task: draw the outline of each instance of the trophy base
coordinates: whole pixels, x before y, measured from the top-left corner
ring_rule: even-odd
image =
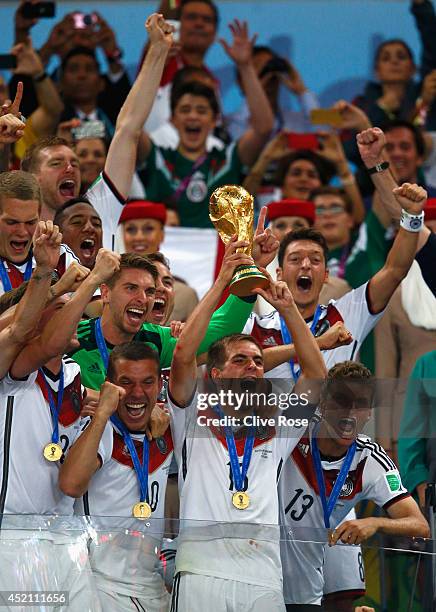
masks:
[[[241,266],[236,269],[229,286],[229,292],[234,295],[241,297],[252,295],[251,290],[257,288],[267,288],[269,284],[268,278],[254,265],[250,266]]]

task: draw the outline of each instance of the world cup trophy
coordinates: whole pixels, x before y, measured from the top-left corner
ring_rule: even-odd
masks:
[[[243,187],[235,185],[228,185],[217,188],[210,197],[209,216],[225,245],[229,242],[232,236],[237,235],[239,241],[249,241],[249,246],[239,250],[250,256],[252,253],[254,210],[253,197]],[[253,288],[266,288],[269,284],[267,277],[254,265],[247,266],[243,265],[236,269],[229,286],[230,293],[239,296],[249,296]]]

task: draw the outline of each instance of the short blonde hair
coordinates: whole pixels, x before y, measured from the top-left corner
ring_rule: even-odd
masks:
[[[38,202],[39,208],[39,212],[41,211],[42,199],[41,189],[37,180],[31,173],[20,170],[13,171],[0,173],[0,212],[3,208],[3,200],[6,198],[13,198],[24,201],[34,200]]]

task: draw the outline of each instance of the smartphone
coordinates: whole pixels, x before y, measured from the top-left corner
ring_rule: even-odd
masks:
[[[97,16],[95,13],[87,14],[81,12],[77,12],[73,14],[74,21],[74,25],[75,29],[85,29],[86,27],[95,25],[97,22]]]
[[[17,66],[17,58],[15,55],[9,54],[0,54],[0,70],[8,70],[15,69]]]
[[[84,139],[105,139],[106,133],[105,126],[103,122],[99,120],[89,121],[83,122],[80,126],[71,129],[71,133],[74,140],[76,141]]]
[[[55,16],[56,8],[55,2],[51,1],[34,3],[30,2],[25,2],[21,10],[21,14],[27,19],[52,18]]]
[[[261,78],[270,73],[282,73],[286,74],[289,73],[290,67],[288,63],[283,58],[276,56],[267,62],[260,73],[258,78]]]
[[[167,22],[169,24],[173,27],[173,41],[177,44],[180,40],[180,22],[181,21],[177,20],[168,19]]]
[[[288,133],[288,147],[295,150],[299,150],[303,149],[310,150],[316,150],[320,148],[319,140],[316,134],[308,133]]]
[[[311,124],[322,125],[327,125],[338,128],[342,127],[342,117],[339,111],[334,109],[313,109],[310,113]]]

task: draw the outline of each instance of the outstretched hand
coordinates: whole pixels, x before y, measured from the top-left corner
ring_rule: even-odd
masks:
[[[229,45],[225,39],[219,39],[219,41],[228,55],[237,66],[245,65],[251,62],[252,58],[252,50],[257,38],[257,34],[250,39],[247,22],[236,19],[228,26],[233,36],[232,45]]]

